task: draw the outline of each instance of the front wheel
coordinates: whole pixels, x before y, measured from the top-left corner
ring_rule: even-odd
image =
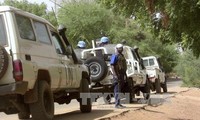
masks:
[[[150,98],[150,83],[148,79],[147,78],[145,85],[142,89],[144,99],[147,100]]]
[[[35,120],[52,120],[54,115],[54,102],[53,95],[50,88],[49,84],[45,81],[39,81],[38,90],[38,101],[34,103],[32,103],[28,106],[30,106],[30,110],[33,118]]]
[[[89,83],[87,79],[82,79],[81,85],[80,88],[80,103],[79,101],[80,105],[80,109],[82,113],[87,113],[91,112],[92,108],[91,98],[89,86]]]
[[[163,91],[165,94],[168,90],[167,89],[167,82],[165,78],[165,82],[162,84],[161,85],[162,89],[163,87]]]

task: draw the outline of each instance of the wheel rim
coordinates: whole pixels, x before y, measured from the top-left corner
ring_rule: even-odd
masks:
[[[93,62],[90,64],[90,72],[92,77],[96,77],[99,76],[99,75],[101,72],[102,71],[101,66],[99,63]]]

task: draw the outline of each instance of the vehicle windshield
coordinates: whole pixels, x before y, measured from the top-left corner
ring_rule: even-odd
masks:
[[[143,60],[144,67],[145,66],[152,66],[156,63],[154,63],[154,59],[145,59],[147,60]]]
[[[4,24],[4,20],[2,15],[0,15],[0,29],[1,27],[0,34],[0,45],[4,45],[2,46],[6,45],[6,40],[7,40],[5,28]]]
[[[154,64],[154,59],[149,59],[149,66],[153,66],[155,63]]]

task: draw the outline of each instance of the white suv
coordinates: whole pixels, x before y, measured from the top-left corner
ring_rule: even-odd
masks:
[[[147,56],[149,57],[145,57],[141,58],[143,59],[144,66],[146,67],[146,70],[148,74],[149,79],[152,84],[152,87],[151,87],[154,92],[155,89],[157,93],[161,93],[161,87],[163,88],[163,92],[167,92],[167,81],[165,76],[165,72],[164,72],[159,60],[159,59],[154,56]]]
[[[113,88],[111,87],[113,83],[113,79],[112,72],[110,65],[110,59],[111,55],[115,53],[115,48],[116,44],[109,44],[102,47],[95,47],[95,43],[93,40],[93,48],[83,50],[82,53],[81,58],[84,62],[86,64],[89,66],[90,70],[92,85],[91,83],[92,91],[93,92],[104,92],[102,93],[109,92],[113,93]],[[135,96],[137,92],[139,96],[140,91],[147,94],[144,95],[145,99],[149,99],[150,95],[150,84],[147,75],[146,71],[143,69],[140,61],[140,57],[137,51],[129,46],[125,45],[124,45],[123,49],[123,53],[125,57],[127,64],[127,71],[126,71],[128,80],[127,78],[128,85],[126,90],[122,90],[128,93],[130,93],[130,102],[132,102],[132,100]],[[107,100],[109,103],[109,98]]]
[[[0,29],[1,27],[0,36],[0,92],[0,111],[9,114],[18,113],[20,119],[28,119],[31,113],[34,120],[51,120],[54,115],[54,102],[61,104],[70,103],[71,99],[77,99],[80,103],[80,110],[83,112],[91,112],[91,103],[89,98],[87,103],[83,104],[80,93],[89,93],[89,88],[90,80],[88,68],[78,61],[74,52],[65,35],[65,28],[60,28],[58,32],[49,22],[42,18],[15,8],[7,6],[0,6]]]

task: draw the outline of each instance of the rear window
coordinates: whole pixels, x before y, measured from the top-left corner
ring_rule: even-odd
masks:
[[[147,60],[143,60],[144,67],[145,66],[152,66],[156,63],[154,63],[154,59],[145,59]]]
[[[0,29],[1,27],[0,34],[0,45],[4,45],[3,46],[7,44],[6,40],[7,42],[7,39],[5,27],[3,16],[4,15],[0,15]]]

